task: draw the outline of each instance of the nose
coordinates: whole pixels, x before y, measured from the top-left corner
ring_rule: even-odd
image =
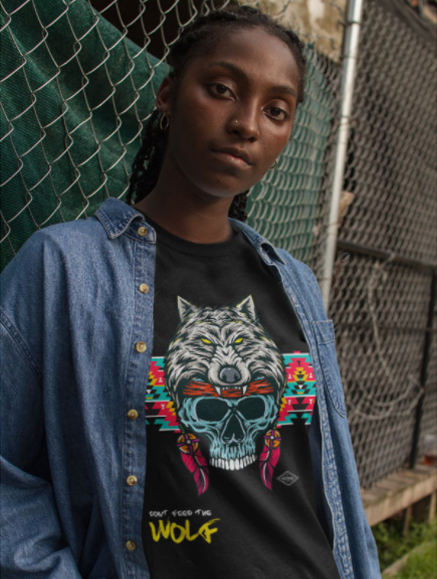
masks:
[[[239,371],[236,367],[227,366],[227,367],[222,368],[219,374],[219,379],[223,382],[227,383],[228,384],[234,384],[241,380],[241,375]]]
[[[233,414],[229,419],[222,434],[222,438],[224,443],[228,444],[233,441],[237,443],[241,443],[245,437],[245,433],[241,423],[240,419]]]
[[[241,139],[253,142],[259,139],[259,135],[258,117],[255,105],[244,104],[234,111],[229,120],[227,129],[230,134],[238,135]]]

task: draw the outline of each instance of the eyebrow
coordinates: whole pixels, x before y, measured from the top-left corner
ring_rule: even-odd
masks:
[[[238,77],[242,79],[247,80],[248,78],[245,72],[241,69],[235,65],[229,62],[225,61],[218,61],[208,65],[208,68],[216,66],[220,66],[226,68],[234,73]],[[270,88],[274,92],[279,92],[287,94],[297,98],[297,94],[296,90],[292,87],[288,85],[276,85]]]

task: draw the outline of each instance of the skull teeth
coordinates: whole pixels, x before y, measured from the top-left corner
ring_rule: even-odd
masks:
[[[227,470],[238,470],[242,469],[256,461],[256,455],[249,455],[242,458],[233,459],[229,460],[212,458],[210,462],[213,466]]]
[[[238,389],[242,390],[243,395],[245,395],[248,388],[248,386],[247,385],[243,386],[238,386],[232,385],[230,386],[221,386],[218,391],[219,394],[221,394],[221,392],[231,389],[235,390]]]

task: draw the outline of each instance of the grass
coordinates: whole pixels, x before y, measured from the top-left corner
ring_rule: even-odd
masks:
[[[395,575],[392,579],[435,579],[437,575],[437,539],[428,543],[424,544],[423,549],[409,557],[406,567],[399,573]]]
[[[410,524],[410,528],[406,537],[402,537],[402,520],[399,516],[375,525],[372,529],[377,545],[379,554],[381,569],[383,570],[408,553],[419,545],[426,543],[429,545],[416,556],[412,556],[409,560],[407,569],[400,574],[396,575],[396,579],[436,579],[436,559],[437,537],[437,518],[436,516],[431,524],[417,522],[413,519]]]

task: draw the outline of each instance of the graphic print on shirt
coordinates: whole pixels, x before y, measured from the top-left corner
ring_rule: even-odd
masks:
[[[193,476],[199,496],[207,490],[210,478],[208,464],[214,467],[234,471],[243,469],[257,460],[262,482],[271,491],[273,474],[281,452],[281,427],[292,424],[297,412],[305,413],[309,424],[315,397],[314,377],[308,354],[281,354],[275,343],[266,332],[257,317],[252,296],[235,305],[216,308],[200,307],[178,297],[180,323],[164,357],[152,359],[146,398],[146,418],[149,424],[159,425],[161,430],[178,432],[177,443],[183,463]],[[201,440],[207,441],[208,461],[202,453],[199,444]],[[260,436],[265,439],[258,457],[256,443]]]

